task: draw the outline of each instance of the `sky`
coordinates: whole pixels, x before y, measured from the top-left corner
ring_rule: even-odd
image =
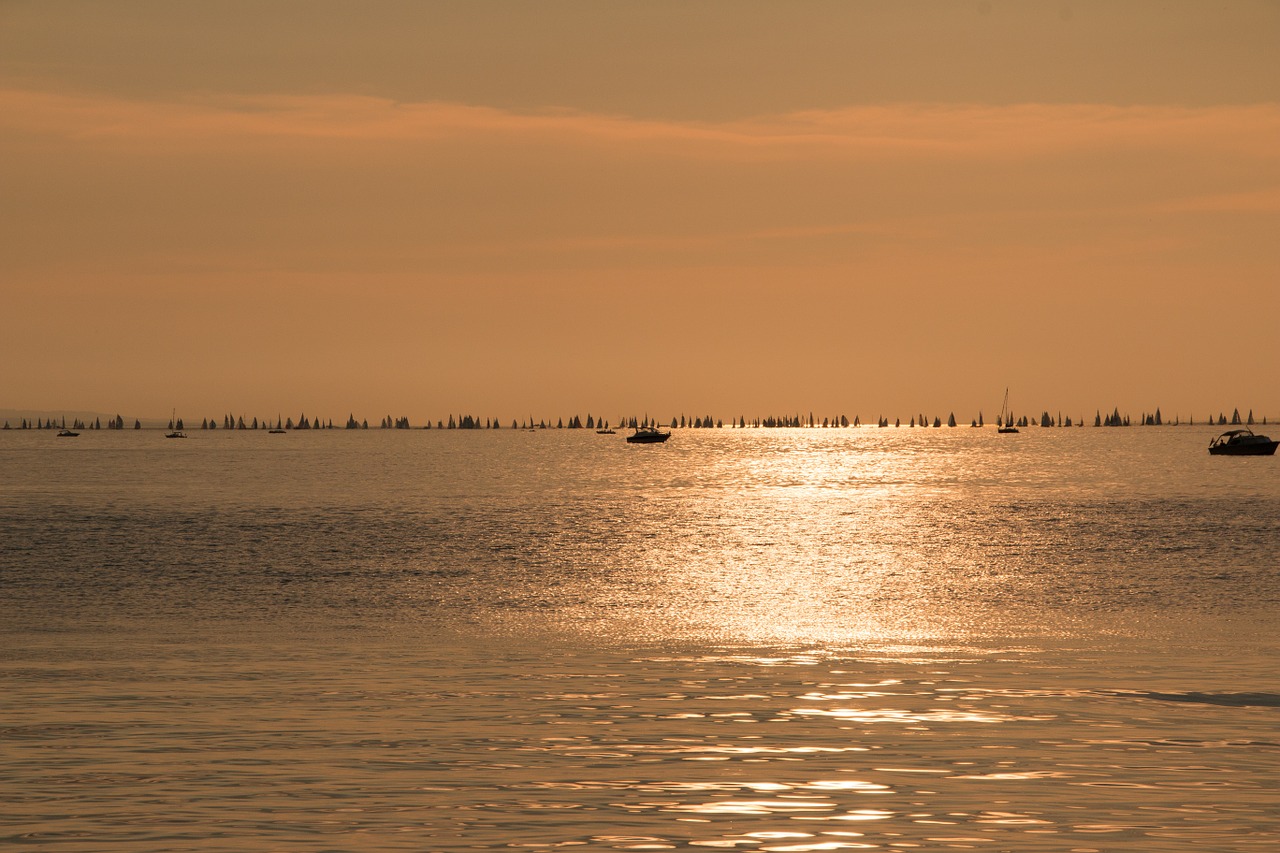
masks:
[[[1015,409],[1088,418],[1099,410],[1200,418],[1235,407],[1280,418],[1280,4],[1273,2],[912,2],[231,2],[0,2],[0,408],[119,412],[133,416],[305,413],[336,419],[545,418],[579,415],[839,416],[996,415],[1007,386]]]

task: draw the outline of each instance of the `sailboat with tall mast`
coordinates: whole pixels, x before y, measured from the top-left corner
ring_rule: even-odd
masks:
[[[1014,425],[1013,413],[1009,406],[1009,390],[1006,388],[1000,416],[998,422],[998,427],[997,432],[1002,434],[1015,433],[1019,432],[1018,428]]]
[[[187,437],[183,429],[183,424],[182,420],[176,418],[176,407],[173,412],[169,426],[170,431],[166,433],[165,438],[179,438],[183,439]]]

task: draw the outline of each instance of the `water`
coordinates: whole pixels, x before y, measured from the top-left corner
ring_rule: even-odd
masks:
[[[1273,793],[1280,788],[1280,691],[1274,667],[1280,594],[1280,471],[1275,460],[1208,457],[1209,427],[1036,430],[1000,437],[992,429],[680,430],[667,445],[638,447],[588,431],[197,433],[173,442],[154,432],[0,433],[0,845],[58,850],[878,850],[1256,850],[1280,843]]]

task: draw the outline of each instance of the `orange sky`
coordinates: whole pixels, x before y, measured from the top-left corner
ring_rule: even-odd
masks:
[[[77,408],[140,415],[301,412],[333,417],[549,417],[578,413],[738,416],[814,410],[817,415],[995,414],[1007,384],[1022,409],[1091,417],[1098,408],[1204,415],[1238,406],[1280,418],[1280,60],[1280,5],[1272,3],[735,3],[0,3],[0,408]]]

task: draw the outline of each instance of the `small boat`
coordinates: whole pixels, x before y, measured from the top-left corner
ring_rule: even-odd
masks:
[[[655,427],[637,427],[633,434],[626,437],[627,443],[661,443],[670,438],[671,432],[661,432]]]
[[[76,432],[69,429],[64,428],[57,433],[57,437],[75,437],[79,436],[79,432]]]
[[[616,431],[610,428],[605,428],[601,429],[597,429],[595,434],[604,435],[612,435],[616,434]]]
[[[998,420],[998,427],[997,432],[1001,434],[1015,434],[1019,432],[1018,428],[1014,425],[1013,414],[1008,404],[1009,389],[1006,388],[1001,414]]]
[[[1249,428],[1229,430],[1221,434],[1210,443],[1207,451],[1212,455],[1274,455],[1280,441],[1271,440],[1268,436],[1254,434]]]
[[[173,411],[169,425],[170,431],[164,436],[167,438],[179,438],[184,439],[187,437],[183,429],[183,424],[182,420],[176,418],[176,407]]]
[[[267,431],[269,435],[270,434],[285,434],[286,430],[281,428],[272,428]]]

